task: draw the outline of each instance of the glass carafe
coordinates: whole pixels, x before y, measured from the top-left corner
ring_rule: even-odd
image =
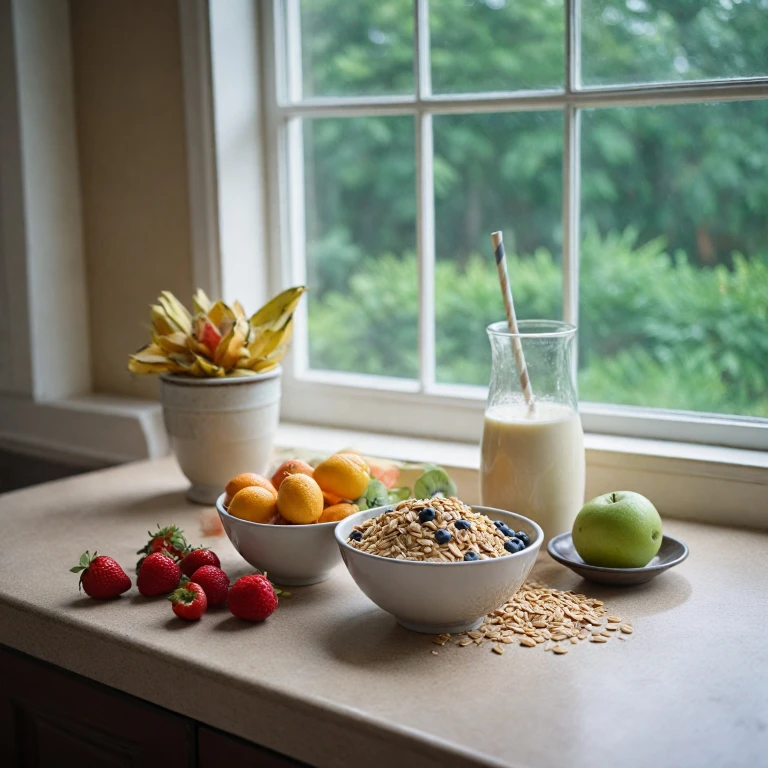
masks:
[[[527,320],[518,322],[519,334],[510,334],[507,322],[494,323],[487,328],[492,348],[492,370],[482,438],[481,492],[483,505],[519,513],[532,519],[543,528],[546,541],[562,532],[571,530],[575,518],[584,502],[585,480],[585,459],[583,433],[574,378],[573,354],[576,340],[576,327],[562,322],[541,320]],[[513,345],[515,335],[521,342],[534,396],[533,409],[526,403],[515,364]]]

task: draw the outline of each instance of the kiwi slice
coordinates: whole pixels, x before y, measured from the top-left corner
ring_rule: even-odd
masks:
[[[410,488],[406,487],[392,488],[388,492],[388,500],[390,504],[398,503],[411,497],[411,493]]]
[[[430,469],[422,474],[417,480],[414,487],[414,497],[418,499],[437,497],[446,497],[455,496],[457,492],[457,487],[445,470],[439,467],[435,467]]]
[[[378,479],[372,478],[369,483],[365,493],[359,498],[355,502],[361,511],[387,505],[389,502],[388,492],[386,486]]]

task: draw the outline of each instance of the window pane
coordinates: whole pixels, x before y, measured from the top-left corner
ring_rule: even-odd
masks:
[[[561,255],[563,115],[558,111],[552,112],[438,116],[434,118],[436,235],[436,373],[438,382],[488,385],[490,370],[490,348],[485,331],[488,324],[504,318],[505,314],[489,234],[499,228],[503,231],[517,315],[521,318],[562,318],[562,286]]]
[[[430,3],[430,28],[433,89],[434,93],[501,91],[562,87],[564,80],[564,0],[538,0],[523,2],[512,0],[440,0]]]
[[[743,102],[585,111],[582,128],[582,238],[580,318],[580,398],[615,403],[768,417],[768,232],[765,215],[768,205],[768,101]]]
[[[414,29],[413,0],[300,0],[303,97],[324,96],[352,96],[414,93],[413,63]]]
[[[766,43],[768,39],[768,3],[764,0],[609,0],[582,0],[582,77],[585,85],[677,81],[718,78],[759,76],[768,74]]]
[[[414,122],[411,116],[344,119],[318,119],[304,122],[307,265],[309,294],[309,354],[311,368],[415,378],[418,371],[417,343],[418,311],[415,220]]]

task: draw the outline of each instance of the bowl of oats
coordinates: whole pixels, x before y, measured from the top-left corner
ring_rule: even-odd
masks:
[[[396,505],[368,510],[352,515],[338,523],[334,533],[346,566],[361,591],[378,606],[393,615],[399,623],[410,630],[434,634],[462,632],[478,628],[487,614],[506,602],[522,585],[534,564],[543,540],[543,530],[532,520],[514,513],[487,507],[466,505],[455,497],[405,500]]]

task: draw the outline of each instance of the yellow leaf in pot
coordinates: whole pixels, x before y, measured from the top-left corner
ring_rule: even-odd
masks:
[[[161,335],[156,333],[152,334],[153,343],[158,346],[166,353],[186,352],[187,348],[187,341],[188,337],[182,332],[177,332],[165,335]]]
[[[237,318],[233,310],[227,304],[222,301],[217,301],[206,314],[208,318],[223,336],[227,335],[235,324]]]
[[[223,377],[226,373],[224,368],[213,363],[201,355],[195,355],[193,363],[188,372],[192,375],[200,377]]]
[[[161,335],[167,335],[178,332],[183,332],[181,328],[169,318],[162,306],[156,304],[151,306],[151,318],[153,327],[156,332]]]
[[[210,300],[202,289],[198,288],[193,297],[193,307],[195,315],[208,313],[212,305]]]
[[[228,334],[222,339],[217,348],[214,357],[214,362],[226,370],[233,369],[240,358],[240,352],[244,347],[248,329],[248,322],[243,318],[238,318],[234,325]]]
[[[286,344],[291,340],[293,325],[292,318],[287,321],[284,327],[274,330],[264,330],[257,333],[256,337],[248,346],[249,356],[252,363],[271,354],[280,346]],[[244,367],[250,367],[249,364]]]
[[[250,325],[256,330],[276,330],[283,327],[296,308],[302,295],[307,290],[303,285],[285,290],[269,301],[250,318]]]
[[[187,334],[192,333],[192,319],[190,314],[184,305],[169,291],[162,291],[158,300],[161,307],[165,310],[166,314],[178,327],[182,331]]]
[[[161,373],[172,372],[179,367],[173,361],[168,358],[163,350],[157,345],[151,344],[144,347],[129,358],[129,370],[134,373],[140,374],[149,373]]]

